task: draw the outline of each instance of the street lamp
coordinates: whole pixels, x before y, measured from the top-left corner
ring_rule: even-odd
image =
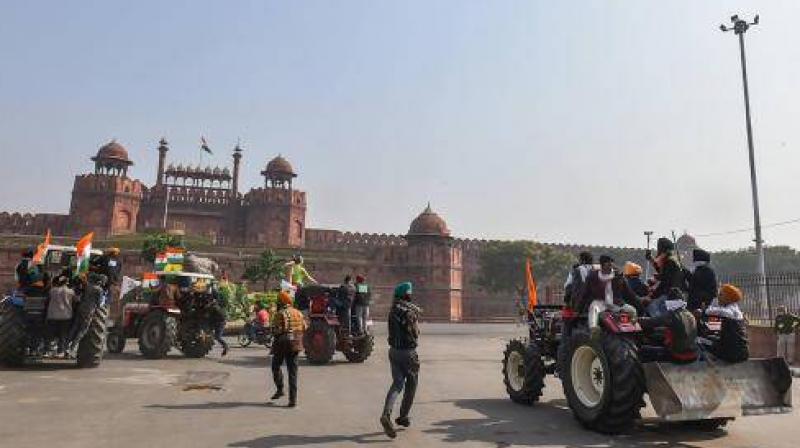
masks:
[[[737,14],[730,18],[733,26],[729,27],[724,24],[720,25],[720,28],[723,32],[732,31],[738,36],[739,40],[745,107],[745,112],[747,139],[749,154],[750,172],[754,218],[755,241],[757,256],[757,270],[763,282],[765,279],[765,257],[761,229],[757,184],[754,155],[749,98],[749,91],[747,78],[744,39],[744,35],[750,27],[759,23],[759,16],[755,15],[753,21],[749,23],[745,20],[739,18]]]

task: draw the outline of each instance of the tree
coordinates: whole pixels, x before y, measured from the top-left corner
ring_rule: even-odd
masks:
[[[574,262],[574,257],[568,253],[543,244],[530,241],[498,241],[489,243],[479,256],[479,269],[476,284],[486,290],[501,293],[514,292],[522,296],[525,289],[525,265],[527,257],[531,259],[534,277],[539,285],[550,283],[554,281],[563,279]]]
[[[151,263],[155,261],[155,257],[157,253],[162,252],[168,247],[183,247],[183,242],[181,236],[164,233],[150,233],[152,234],[147,234],[142,242],[141,253],[142,259]]]
[[[273,280],[279,280],[283,275],[285,271],[284,261],[280,258],[270,249],[261,253],[259,257],[255,263],[246,266],[243,278],[253,282],[261,282],[265,291],[268,289],[269,282]]]

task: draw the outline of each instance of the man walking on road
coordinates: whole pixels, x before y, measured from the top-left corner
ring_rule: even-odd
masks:
[[[416,349],[419,335],[418,320],[421,309],[411,302],[413,285],[409,282],[398,284],[394,291],[394,298],[388,318],[388,327],[389,359],[391,368],[392,382],[386,397],[384,408],[380,421],[386,435],[392,438],[396,438],[396,432],[391,420],[391,415],[394,404],[400,393],[404,390],[399,416],[395,421],[398,425],[406,427],[410,426],[409,414],[417,387],[420,364]]]
[[[293,307],[293,298],[285,291],[280,291],[279,296],[279,309],[275,317],[273,329],[274,339],[272,350],[272,360],[271,367],[274,381],[277,391],[270,399],[276,400],[284,396],[284,384],[281,366],[285,361],[287,369],[289,384],[289,400],[288,407],[295,407],[297,402],[297,379],[298,371],[297,356],[302,347],[303,334],[307,327],[303,314]]]

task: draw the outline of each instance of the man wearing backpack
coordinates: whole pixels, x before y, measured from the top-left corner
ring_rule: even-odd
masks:
[[[297,357],[302,347],[303,334],[307,328],[304,317],[300,311],[293,307],[293,298],[285,291],[280,291],[279,296],[278,310],[273,323],[274,340],[272,348],[272,359],[271,368],[274,382],[277,390],[270,400],[276,400],[284,396],[284,382],[281,367],[285,361],[289,384],[289,400],[288,407],[295,407],[297,403],[297,382],[298,370]]]

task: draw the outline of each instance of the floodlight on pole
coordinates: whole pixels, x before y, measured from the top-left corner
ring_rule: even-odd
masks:
[[[719,26],[723,32],[732,31],[738,36],[740,51],[740,60],[741,64],[745,107],[745,115],[747,139],[749,155],[750,172],[753,209],[754,217],[755,243],[757,255],[757,271],[763,282],[765,279],[765,258],[761,228],[759,204],[757,181],[755,165],[754,149],[751,120],[748,79],[747,78],[747,70],[744,41],[744,35],[750,27],[759,24],[759,16],[756,14],[752,22],[740,19],[738,15],[731,16],[732,28],[723,24]]]

